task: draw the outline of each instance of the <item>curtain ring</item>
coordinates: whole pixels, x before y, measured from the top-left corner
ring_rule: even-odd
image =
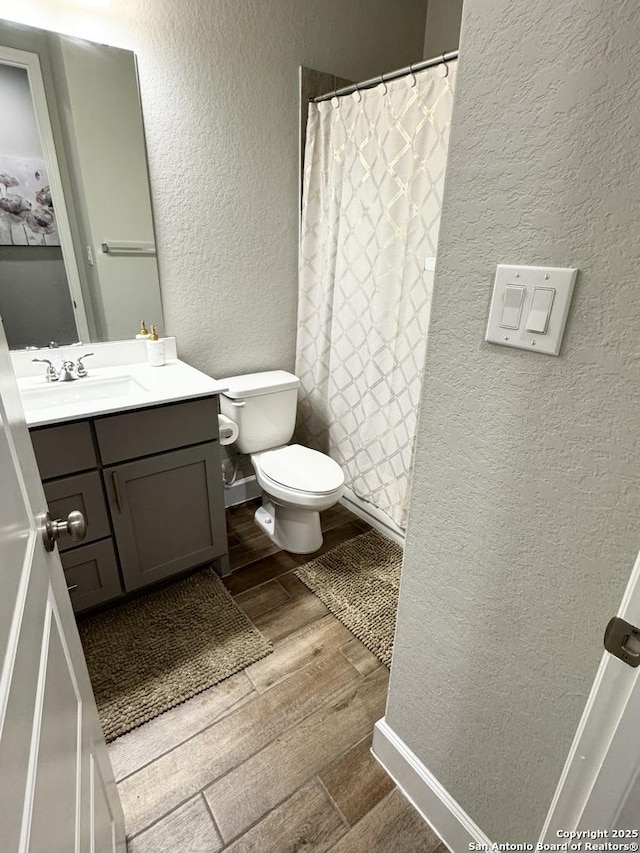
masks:
[[[417,82],[414,71],[413,70],[412,64],[410,64],[409,67],[409,86],[413,88],[414,87],[415,87]]]
[[[443,78],[447,78],[449,71],[445,54],[443,51],[442,58],[440,69],[440,73]]]
[[[339,109],[340,105],[340,100],[336,94],[334,92],[334,94],[331,99],[331,103],[333,108]]]
[[[358,84],[356,82],[355,86],[355,90],[353,94],[354,98],[354,99],[357,103],[361,103],[362,99]]]
[[[383,76],[381,73],[380,78],[380,83],[383,85],[384,89],[384,95],[387,95],[388,91],[388,88]]]

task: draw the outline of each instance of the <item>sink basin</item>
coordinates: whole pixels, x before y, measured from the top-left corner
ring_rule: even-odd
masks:
[[[89,377],[67,382],[44,383],[35,387],[21,388],[20,392],[25,409],[34,410],[80,403],[116,398],[121,399],[149,390],[131,376],[113,376],[106,378],[93,378]]]

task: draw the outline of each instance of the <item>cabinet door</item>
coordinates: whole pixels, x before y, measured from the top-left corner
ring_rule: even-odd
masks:
[[[220,454],[217,441],[104,469],[104,476],[110,503],[113,525],[126,589],[130,591],[214,559],[227,552]]]
[[[87,526],[87,531],[83,544],[110,536],[111,532],[100,475],[96,470],[87,473],[48,482],[43,485],[51,517],[65,519],[72,510],[78,510],[83,513]],[[63,534],[58,541],[60,553],[77,545],[67,534]]]
[[[61,555],[62,562],[72,604],[75,612],[79,612],[122,595],[122,590],[112,540],[108,539],[76,548]]]

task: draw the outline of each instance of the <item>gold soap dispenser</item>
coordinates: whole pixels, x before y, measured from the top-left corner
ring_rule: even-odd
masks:
[[[140,329],[136,335],[136,339],[141,340],[149,340],[151,335],[149,331],[147,330],[144,319],[140,321]]]

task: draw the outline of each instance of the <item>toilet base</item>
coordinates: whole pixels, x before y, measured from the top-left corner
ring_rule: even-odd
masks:
[[[255,512],[255,521],[259,528],[281,549],[293,553],[304,554],[316,552],[321,546],[323,541],[321,529],[319,512],[286,506],[275,502],[263,496],[263,504]]]

